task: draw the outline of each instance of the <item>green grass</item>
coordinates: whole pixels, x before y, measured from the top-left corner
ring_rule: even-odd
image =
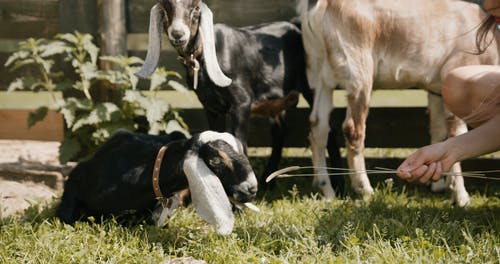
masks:
[[[453,207],[448,200],[448,194],[432,194],[423,186],[405,185],[397,180],[375,181],[378,189],[370,201],[351,198],[327,202],[308,190],[309,180],[283,180],[278,186],[283,192],[266,195],[255,203],[262,209],[260,213],[245,211],[237,215],[234,231],[230,236],[218,236],[210,226],[201,220],[191,207],[181,208],[166,228],[161,229],[145,224],[122,225],[111,219],[99,224],[91,222],[80,222],[73,226],[63,225],[53,217],[57,199],[52,205],[45,208],[31,207],[19,218],[5,218],[0,221],[0,263],[157,263],[174,258],[189,256],[212,263],[335,263],[356,262],[379,263],[500,263],[500,202],[498,186],[488,187],[483,182],[471,187],[472,203],[467,209]],[[290,187],[298,182],[298,187]]]

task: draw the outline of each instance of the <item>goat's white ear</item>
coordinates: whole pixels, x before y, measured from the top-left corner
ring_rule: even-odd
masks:
[[[218,178],[208,167],[203,160],[193,153],[188,153],[184,162],[183,168],[188,181],[191,197],[197,213],[206,221],[215,227],[218,233],[224,235],[231,233],[234,225],[234,217],[230,202],[224,189],[222,184]]]
[[[135,75],[141,78],[146,78],[152,74],[156,68],[159,60],[161,49],[161,39],[163,26],[162,24],[163,14],[162,9],[159,3],[152,7],[150,14],[149,34],[148,41],[148,48],[146,58],[144,63],[141,68]]]
[[[199,32],[201,37],[203,48],[203,54],[205,61],[206,65],[206,69],[210,79],[218,86],[223,87],[229,86],[233,81],[225,75],[222,71],[216,57],[215,40],[213,25],[213,15],[211,11],[205,3],[200,3],[201,11],[201,15],[199,27]]]

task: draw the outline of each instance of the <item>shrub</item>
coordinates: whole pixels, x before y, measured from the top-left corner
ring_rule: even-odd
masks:
[[[178,73],[159,68],[151,75],[149,91],[153,91],[152,96],[147,96],[137,89],[138,79],[134,74],[144,62],[136,57],[116,57],[104,56],[98,57],[99,49],[93,44],[91,35],[75,32],[75,34],[58,34],[51,40],[31,38],[19,43],[18,50],[9,57],[5,65],[11,71],[22,71],[23,76],[10,83],[8,92],[16,90],[47,91],[52,95],[53,105],[42,106],[30,114],[28,120],[29,127],[44,119],[51,108],[63,115],[66,128],[65,135],[60,147],[59,157],[62,164],[70,160],[81,160],[92,154],[96,148],[118,129],[124,129],[152,134],[168,133],[173,130],[180,130],[187,133],[187,127],[178,113],[165,102],[155,97],[157,91],[164,87],[169,86],[177,90],[187,91],[185,87],[172,78],[181,78]],[[98,65],[99,60],[109,61],[120,70],[99,70]],[[57,96],[61,91],[64,96]]]

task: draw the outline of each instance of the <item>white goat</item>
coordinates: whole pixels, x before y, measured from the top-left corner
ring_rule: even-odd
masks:
[[[314,106],[310,116],[311,128],[309,138],[313,155],[313,164],[317,169],[314,184],[320,187],[328,200],[335,196],[325,169],[321,168],[326,166],[324,150],[329,130],[329,115],[332,108],[332,92],[337,86],[346,89],[348,103],[345,120],[342,126],[346,142],[348,166],[358,172],[351,176],[351,185],[358,194],[369,195],[373,193],[373,189],[365,172],[364,151],[365,127],[372,88],[403,88],[416,87],[428,90],[431,142],[442,141],[448,136],[464,133],[467,129],[464,123],[450,114],[443,105],[440,95],[441,81],[449,71],[459,66],[483,64],[498,64],[499,56],[497,43],[493,42],[483,55],[475,55],[475,30],[486,16],[478,5],[460,1],[446,0],[318,0],[315,4],[310,6],[308,0],[300,0],[297,8],[301,15],[304,45],[307,56],[307,74],[310,86],[315,90]],[[465,206],[469,201],[469,195],[465,189],[462,177],[448,177],[446,184],[452,192],[452,199],[459,206]],[[460,164],[456,163],[451,170],[461,172]]]

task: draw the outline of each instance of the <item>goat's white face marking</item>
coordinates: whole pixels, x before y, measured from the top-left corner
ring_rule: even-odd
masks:
[[[207,143],[211,141],[220,140],[222,140],[226,142],[238,153],[243,153],[243,149],[241,144],[234,136],[229,133],[220,133],[212,131],[205,131],[200,134],[199,138],[202,143]]]
[[[168,36],[173,45],[183,45],[187,43],[189,39],[190,35],[190,31],[188,26],[184,23],[184,20],[180,18],[176,18],[168,28]]]

